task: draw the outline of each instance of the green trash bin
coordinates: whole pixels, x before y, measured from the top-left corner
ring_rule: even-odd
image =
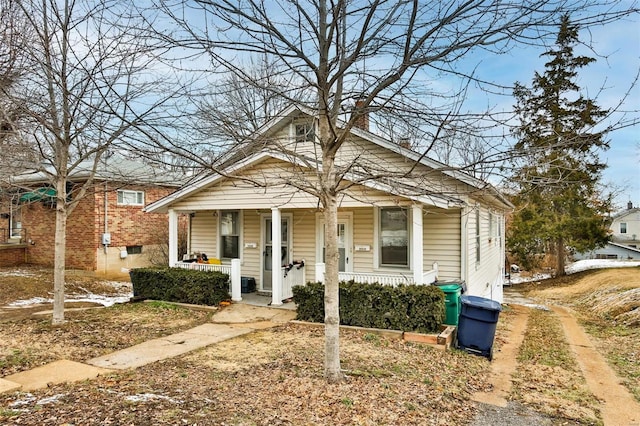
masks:
[[[445,319],[444,323],[447,325],[451,325],[458,326],[458,320],[461,308],[461,304],[460,300],[461,292],[462,287],[457,284],[450,284],[446,285],[440,285],[439,288],[444,292],[445,296]]]

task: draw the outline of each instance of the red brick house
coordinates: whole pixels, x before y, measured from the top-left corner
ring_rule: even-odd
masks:
[[[166,263],[166,244],[168,232],[167,214],[143,213],[144,206],[173,192],[180,184],[184,177],[137,162],[113,156],[95,176],[95,183],[68,218],[67,229],[66,266],[70,269],[78,269],[110,274],[127,272],[131,268],[150,265],[156,257],[159,263]],[[22,175],[13,180],[20,182],[21,190],[15,193],[11,205],[2,210],[3,223],[1,227],[6,230],[0,261],[0,267],[18,262],[52,267],[54,256],[55,200],[51,197],[56,193],[38,173],[28,176]],[[86,168],[79,167],[71,176],[69,187],[72,194],[74,186],[87,180]],[[22,250],[22,254],[9,254]],[[10,250],[12,244],[16,249]]]

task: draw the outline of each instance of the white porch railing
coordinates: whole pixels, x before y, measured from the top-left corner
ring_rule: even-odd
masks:
[[[434,283],[437,281],[439,272],[438,265],[437,261],[432,264],[432,269],[423,273],[423,282],[425,285],[429,285]]]
[[[305,274],[304,267],[299,268],[294,265],[291,269],[287,271],[286,268],[282,268],[283,279],[282,280],[282,299],[284,300],[289,299],[293,297],[293,293],[292,288],[296,285],[305,285]]]
[[[201,263],[191,262],[193,263],[185,262],[179,262],[174,263],[174,267],[196,270],[207,271],[216,271],[221,272],[227,274],[231,277],[231,265],[211,264],[205,263]]]
[[[339,281],[354,281],[360,283],[368,283],[366,284],[378,283],[384,285],[397,286],[401,284],[414,284],[415,282],[412,274],[409,272],[405,274],[399,273],[372,273],[339,272]],[[437,280],[438,272],[438,263],[433,263],[433,269],[423,273],[423,285],[428,285],[432,284]],[[316,280],[320,282],[324,281],[325,266],[323,262],[316,264]]]

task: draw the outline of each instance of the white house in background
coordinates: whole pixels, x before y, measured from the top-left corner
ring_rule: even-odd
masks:
[[[640,249],[640,208],[634,208],[632,203],[628,202],[627,209],[615,214],[612,218],[612,222],[610,228],[612,232],[612,242],[638,249]]]
[[[629,202],[626,209],[612,216],[612,222],[610,226],[611,236],[611,241],[603,247],[595,249],[591,251],[582,253],[577,253],[573,256],[576,260],[591,259],[616,259],[621,260],[640,259],[640,208],[634,208],[632,203]]]
[[[464,281],[470,294],[502,301],[505,251],[504,216],[513,207],[495,188],[466,174],[457,172],[406,147],[376,136],[366,128],[368,120],[363,120],[360,127],[352,129],[337,155],[336,165],[354,164],[343,175],[343,190],[339,198],[338,226],[340,261],[340,279],[396,285],[400,283],[431,284],[435,281]],[[232,275],[232,298],[239,301],[241,276],[255,278],[258,291],[272,294],[272,304],[280,304],[291,295],[291,286],[324,279],[323,216],[318,198],[304,191],[304,187],[315,185],[319,163],[315,154],[320,151],[315,142],[316,121],[312,115],[292,106],[260,130],[250,144],[229,154],[219,173],[214,173],[146,207],[147,212],[169,212],[170,266],[222,270]],[[188,249],[191,254],[204,253],[221,265],[184,262],[177,254],[177,221],[180,214],[189,215]]]

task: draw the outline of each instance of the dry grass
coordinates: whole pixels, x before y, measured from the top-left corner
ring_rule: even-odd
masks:
[[[513,398],[539,411],[558,419],[563,419],[567,422],[576,422],[580,424],[602,424],[598,408],[598,401],[589,390],[564,336],[561,324],[553,312],[539,310],[532,310],[530,314],[524,340],[518,356],[519,365],[514,377]]]
[[[545,302],[569,305],[579,313],[581,323],[592,337],[595,345],[605,356],[617,375],[622,378],[622,382],[640,403],[640,268],[621,268],[585,272],[554,280],[550,280],[540,285],[523,286],[524,293]]]

